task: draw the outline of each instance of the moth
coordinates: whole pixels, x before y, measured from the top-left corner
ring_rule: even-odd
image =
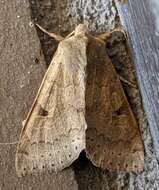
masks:
[[[82,150],[86,150],[86,156],[91,160],[94,165],[103,169],[126,171],[142,171],[144,163],[144,150],[138,126],[122,87],[120,80],[105,50],[106,39],[112,34],[110,32],[96,37],[92,36],[88,31],[85,25],[79,24],[71,34],[64,38],[53,33],[49,33],[41,29],[60,42],[59,43],[57,50],[45,75],[36,97],[22,129],[16,153],[15,165],[18,176],[22,176],[28,174],[46,171],[58,172],[71,165],[79,156]]]

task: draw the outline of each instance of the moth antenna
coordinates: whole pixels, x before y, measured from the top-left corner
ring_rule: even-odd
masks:
[[[107,32],[102,34],[101,34],[96,37],[100,39],[104,41],[105,41],[111,36],[111,32]]]
[[[111,37],[111,36],[114,32],[118,32],[123,34],[125,39],[127,38],[127,34],[124,28],[123,27],[119,27],[117,28],[116,28],[110,32],[106,32],[97,36],[98,38],[104,41],[108,40],[107,39]]]
[[[68,38],[72,36],[73,34],[74,36],[75,31],[74,30],[65,37]]]
[[[63,40],[65,38],[60,35],[54,34],[56,33],[51,33],[47,31],[39,25],[37,24],[35,25],[42,31],[47,34],[51,37],[55,39],[55,40],[59,42]]]

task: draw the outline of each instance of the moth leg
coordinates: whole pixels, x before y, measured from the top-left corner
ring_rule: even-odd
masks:
[[[25,122],[26,124],[26,119],[22,121],[22,125],[24,128]]]
[[[121,81],[130,86],[137,89],[137,87],[135,83],[129,81],[120,75],[118,75],[120,80]]]
[[[102,40],[107,41],[107,39],[108,39],[113,35],[116,33],[122,34],[123,37],[124,35],[125,40],[127,38],[127,34],[124,28],[123,27],[119,27],[117,28],[116,28],[110,32],[108,32],[98,35],[97,37],[101,39]]]
[[[55,39],[55,40],[59,42],[63,40],[64,38],[60,35],[54,34],[56,33],[51,33],[47,31],[39,25],[37,24],[35,25],[42,31],[47,34],[51,37]]]

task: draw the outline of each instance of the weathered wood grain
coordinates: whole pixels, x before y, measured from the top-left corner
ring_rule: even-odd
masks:
[[[2,0],[0,3],[0,63],[0,71],[0,142],[12,142],[18,140],[22,125],[21,124],[22,120],[25,119],[26,115],[29,110],[46,69],[44,60],[39,41],[35,29],[32,25],[30,17],[30,8],[27,0],[20,1],[18,0],[12,1]],[[74,190],[78,188],[74,177],[74,173],[71,168],[62,172],[57,175],[49,174],[41,175],[34,177],[33,176],[19,179],[15,172],[15,160],[14,162],[16,145],[0,145],[0,164],[1,168],[0,173],[0,189],[3,190],[24,190],[35,189],[42,190],[46,189],[63,190],[71,189]]]
[[[123,24],[127,31],[129,36],[129,41],[131,45],[132,54],[134,59],[137,75],[138,80],[143,101],[144,106],[149,124],[150,129],[153,139],[153,141],[157,155],[159,156],[159,115],[158,117],[159,109],[159,103],[158,99],[159,97],[158,90],[159,92],[159,58],[158,60],[159,54],[159,37],[157,33],[157,29],[155,25],[155,19],[153,13],[153,7],[149,4],[149,0],[127,0],[124,4],[120,4],[118,0],[116,2],[122,24]]]
[[[154,0],[153,1],[143,0],[130,0],[124,1],[122,4],[115,0],[122,24],[128,32],[128,40],[129,46],[131,50],[132,59],[134,63],[140,91],[142,98],[143,105],[145,109],[146,114],[146,118],[142,121],[141,126],[143,133],[142,135],[143,137],[145,148],[145,167],[144,172],[136,176],[134,175],[130,175],[129,189],[153,189],[159,189],[159,167],[158,162],[159,148],[159,120],[158,113],[159,109],[158,98],[158,84],[159,86],[158,73],[159,66],[158,57],[159,53],[158,36],[158,28],[157,21],[154,14],[159,8],[158,1]],[[139,117],[139,121],[141,121],[141,115],[139,111],[136,117]],[[158,13],[156,16],[158,17]],[[138,109],[138,105],[136,108]]]

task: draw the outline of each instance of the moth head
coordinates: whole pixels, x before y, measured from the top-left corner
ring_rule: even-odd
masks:
[[[88,30],[87,26],[83,24],[79,24],[75,29],[75,35],[83,35],[88,34]]]

